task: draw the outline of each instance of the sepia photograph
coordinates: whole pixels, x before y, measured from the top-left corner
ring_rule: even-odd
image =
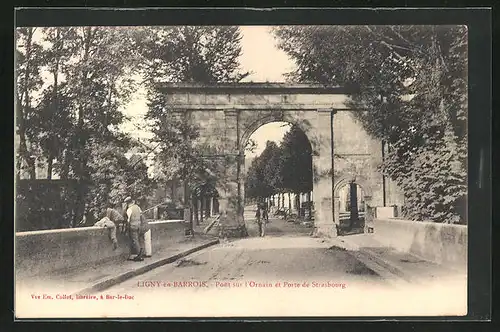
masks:
[[[194,25],[90,26],[20,26],[15,28],[15,260],[14,312],[17,319],[65,318],[288,317],[467,316],[468,256],[468,28],[464,25]]]

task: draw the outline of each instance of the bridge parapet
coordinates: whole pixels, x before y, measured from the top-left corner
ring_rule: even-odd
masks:
[[[125,235],[117,234],[119,248],[113,251],[107,229],[95,227],[80,227],[80,228],[33,231],[16,233],[15,248],[16,278],[27,278],[69,272],[84,266],[93,266],[117,259],[125,259],[129,253],[129,239]],[[154,256],[155,249],[169,241],[175,241],[184,231],[184,222],[179,220],[162,221],[150,222],[152,246]]]
[[[375,219],[373,222],[374,232],[372,236],[382,244],[400,251],[409,253],[426,260],[463,272],[467,272],[467,248],[468,228],[464,225],[458,225],[429,222],[421,222],[386,218],[388,219]]]

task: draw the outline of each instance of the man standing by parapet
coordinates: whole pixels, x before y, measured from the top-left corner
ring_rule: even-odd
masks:
[[[125,219],[118,211],[112,208],[106,208],[103,218],[94,224],[94,226],[99,227],[104,227],[109,229],[109,237],[112,242],[113,250],[117,250],[118,244],[116,234],[116,228],[122,224],[122,228],[126,227],[123,224]]]
[[[107,208],[105,212],[105,217],[109,218],[112,222],[114,222],[117,227],[120,227],[121,224],[122,232],[123,234],[123,228],[125,228],[125,219],[122,214],[115,209],[113,208]]]
[[[106,216],[105,216],[94,224],[95,227],[100,227],[107,228],[109,232],[108,234],[109,238],[112,242],[113,248],[113,250],[116,250],[118,246],[116,234],[116,224],[112,221]]]
[[[138,261],[144,261],[144,246],[145,248],[144,239],[144,235],[141,231],[142,210],[140,208],[131,197],[127,197],[124,202],[126,206],[125,207],[126,212],[128,220],[128,229],[131,242],[131,255],[129,256],[129,260]]]

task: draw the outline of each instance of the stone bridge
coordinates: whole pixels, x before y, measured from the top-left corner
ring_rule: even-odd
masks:
[[[319,85],[314,85],[271,83],[246,83],[203,85],[162,83],[158,86],[165,96],[165,107],[199,127],[201,136],[196,143],[212,148],[207,158],[221,157],[221,170],[217,188],[220,196],[221,226],[222,236],[244,236],[246,232],[243,217],[244,193],[244,149],[252,133],[261,126],[271,122],[282,121],[299,126],[307,136],[312,146],[313,180],[313,198],[315,209],[315,233],[324,236],[336,236],[339,223],[339,204],[338,191],[344,184],[353,180],[363,188],[365,204],[373,207],[382,205],[383,197],[383,179],[376,169],[382,158],[382,149],[381,142],[370,138],[352,114],[359,111],[348,107],[349,96],[354,92],[345,88]]]

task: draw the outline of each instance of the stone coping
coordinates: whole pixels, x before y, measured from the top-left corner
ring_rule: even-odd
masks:
[[[57,229],[41,230],[33,231],[17,232],[15,233],[16,237],[19,236],[41,235],[43,234],[64,233],[77,232],[81,232],[98,229],[102,227],[89,226],[87,227],[79,227],[71,228]],[[171,223],[183,223],[185,220],[179,220],[166,220],[150,221],[149,224],[152,225]]]
[[[460,227],[467,228],[468,226],[469,225],[459,224],[441,223],[430,221],[419,221],[404,219],[396,217],[392,217],[388,218],[375,218],[374,221],[379,221],[377,220],[384,221],[398,222],[405,223],[416,223],[414,224],[428,225],[426,224],[433,225],[443,227]]]
[[[164,91],[173,91],[213,93],[217,93],[222,94],[226,92],[229,93],[255,93],[262,94],[285,93],[295,94],[300,93],[327,94],[353,94],[357,92],[355,88],[350,88],[337,86],[317,84],[298,84],[271,82],[255,82],[233,83],[218,83],[211,84],[181,83],[159,82],[158,81],[157,86]]]

